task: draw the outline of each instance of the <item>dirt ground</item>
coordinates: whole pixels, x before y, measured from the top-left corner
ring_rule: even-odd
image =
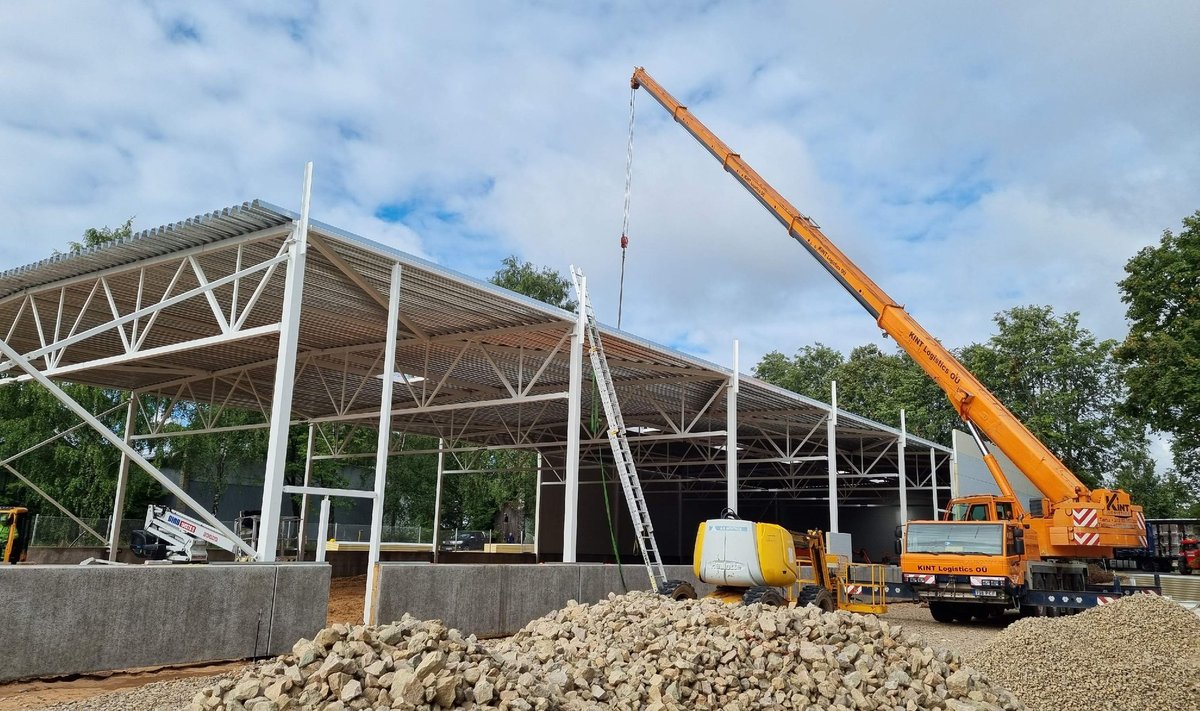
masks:
[[[206,679],[240,670],[247,666],[245,662],[238,661],[170,667],[159,667],[127,670],[78,676],[68,678],[0,684],[0,711],[16,711],[40,708],[71,702],[77,702],[107,694],[142,687],[148,684],[193,679]]]
[[[336,623],[345,623],[362,624],[366,579],[366,575],[347,578],[335,578],[331,580],[329,605],[327,615],[327,626]]]

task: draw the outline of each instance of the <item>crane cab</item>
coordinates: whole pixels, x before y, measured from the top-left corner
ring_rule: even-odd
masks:
[[[978,495],[954,499],[947,508],[943,517],[944,521],[996,521],[1017,520],[1021,509],[1013,498],[991,495]]]

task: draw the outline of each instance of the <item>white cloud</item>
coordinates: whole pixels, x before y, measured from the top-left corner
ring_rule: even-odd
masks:
[[[485,278],[509,253],[565,271],[571,262],[586,269],[603,320],[615,322],[629,73],[641,63],[800,209],[815,216],[838,245],[946,344],[956,346],[988,337],[993,312],[1027,302],[1082,312],[1083,323],[1103,337],[1121,337],[1125,325],[1115,286],[1125,259],[1194,210],[1200,189],[1200,94],[1200,9],[1190,3],[1159,3],[1151,9],[1108,3],[989,7],[724,3],[687,7],[486,4],[266,3],[253,6],[151,4],[100,6],[79,2],[0,7],[0,124],[0,268],[35,261],[90,227],[136,217],[136,227],[150,227],[256,197],[296,209],[303,161],[315,160],[314,217]],[[643,92],[639,94],[624,328],[728,364],[732,339],[741,338],[746,370],[767,350],[791,351],[816,339],[844,349],[880,337],[872,321],[742,188]],[[374,216],[381,204],[417,206],[408,224],[387,224]]]

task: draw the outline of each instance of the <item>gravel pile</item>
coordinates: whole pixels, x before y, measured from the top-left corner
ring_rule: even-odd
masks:
[[[205,689],[188,706],[189,711],[315,709],[326,711],[372,708],[423,709],[650,709],[857,709],[979,711],[1018,711],[1025,707],[947,651],[933,649],[877,617],[845,613],[823,613],[815,607],[792,609],[756,605],[732,606],[713,600],[676,602],[650,593],[631,593],[589,605],[572,605],[530,623],[518,635],[487,646],[439,623],[410,618],[378,627],[335,625],[295,645],[293,652],[242,676]]]
[[[1055,618],[1028,618],[1013,623],[970,659],[970,663],[1013,692],[1033,711],[1180,711],[1200,709],[1200,617],[1169,600],[1153,595],[1134,595],[1072,616]]]

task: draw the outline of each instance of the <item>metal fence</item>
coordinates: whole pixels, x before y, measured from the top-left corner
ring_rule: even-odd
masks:
[[[104,547],[106,543],[97,539],[72,519],[66,517],[36,514],[32,522],[30,546],[39,547]],[[502,542],[493,531],[448,528],[442,530],[438,540],[442,548],[469,550],[482,549],[483,543]],[[401,525],[392,526],[384,525],[382,531],[382,541],[393,543],[432,543],[432,527]],[[370,541],[370,525],[335,523],[329,525],[328,538],[340,541],[366,542]],[[127,545],[130,531],[144,527],[145,519],[122,519],[122,546]],[[81,519],[102,536],[108,536],[111,518]],[[318,535],[318,521],[306,521],[307,548],[313,548]],[[292,539],[296,532],[294,521],[288,532],[281,529],[281,537],[285,535]],[[230,530],[234,530],[234,521],[222,521]],[[529,531],[523,539],[533,540]]]

